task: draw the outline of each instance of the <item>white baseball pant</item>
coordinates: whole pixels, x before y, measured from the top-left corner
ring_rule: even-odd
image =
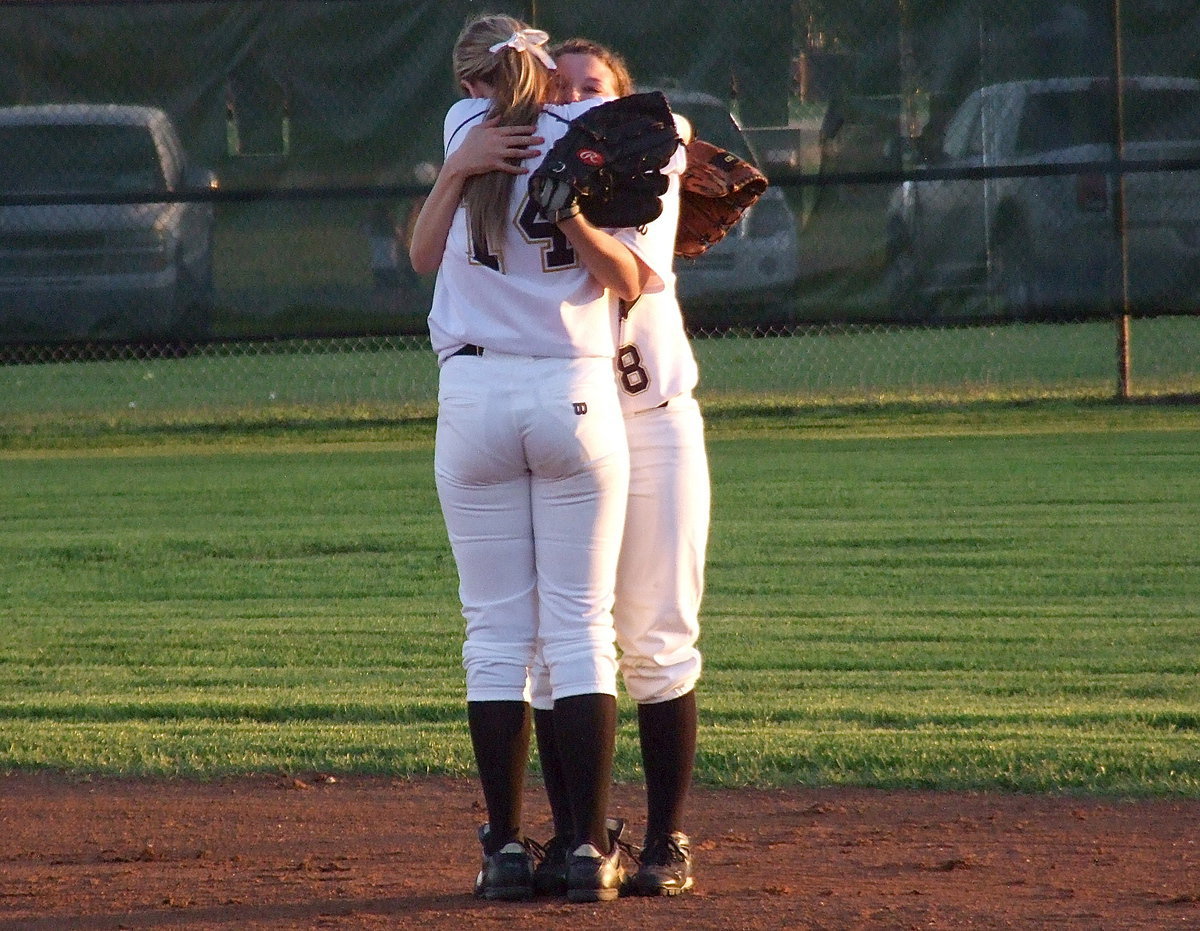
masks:
[[[701,655],[697,646],[710,513],[710,483],[701,412],[694,398],[683,396],[672,399],[667,405],[625,417],[630,459],[629,497],[616,585],[614,616],[617,642],[621,650],[620,669],[628,694],[635,702],[648,704],[672,700],[692,690],[701,674]],[[534,707],[544,710],[554,706],[548,673],[539,658],[531,673],[531,700]]]
[[[458,573],[466,636],[462,651],[469,701],[528,700],[527,680],[537,644],[541,642],[553,699],[596,693],[616,694],[616,668],[612,608],[628,486],[628,450],[609,358],[543,358],[486,352],[481,356],[453,356],[441,366],[435,457],[436,484]]]

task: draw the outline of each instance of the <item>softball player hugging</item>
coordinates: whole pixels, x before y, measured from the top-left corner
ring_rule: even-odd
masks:
[[[647,794],[647,829],[631,891],[642,896],[677,895],[694,887],[691,844],[682,827],[697,743],[697,709],[694,689],[702,667],[697,642],[710,512],[710,486],[701,412],[691,393],[698,381],[698,369],[685,331],[671,270],[679,210],[680,176],[686,166],[682,148],[666,170],[669,182],[661,216],[639,233],[633,247],[664,281],[664,289],[641,295],[630,307],[623,304],[617,320],[617,377],[632,466],[626,520],[617,576],[614,613],[621,672],[628,693],[636,703]],[[555,892],[565,886],[567,855],[573,831],[558,745],[548,669],[539,661],[532,674],[532,696],[540,758],[556,830],[534,875],[538,891]],[[622,59],[606,47],[583,39],[570,39],[554,48],[559,84],[567,100],[610,99],[634,93],[634,84]],[[677,118],[685,142],[691,132],[685,121]]]
[[[572,902],[614,899],[625,879],[618,849],[606,828],[616,721],[616,657],[612,610],[628,490],[629,464],[621,404],[613,377],[615,305],[664,286],[662,272],[640,256],[634,230],[607,232],[590,225],[574,205],[546,217],[529,195],[526,174],[539,164],[539,146],[561,137],[568,121],[600,101],[551,105],[553,61],[543,47],[548,36],[508,16],[488,14],[468,21],[453,48],[454,73],[468,97],[451,106],[444,123],[445,162],[415,224],[410,256],[418,274],[438,273],[428,327],[440,366],[435,481],[458,573],[466,634],[463,650],[470,732],[488,817],[479,834],[484,853],[475,893],[487,899],[522,899],[533,895],[531,844],[521,834],[521,799],[532,725],[526,678],[539,642],[548,674],[556,746],[572,827],[566,875],[566,893]]]

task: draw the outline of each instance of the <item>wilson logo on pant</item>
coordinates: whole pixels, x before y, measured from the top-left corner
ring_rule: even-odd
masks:
[[[576,415],[585,415],[588,409],[586,402],[573,402],[573,410]]]

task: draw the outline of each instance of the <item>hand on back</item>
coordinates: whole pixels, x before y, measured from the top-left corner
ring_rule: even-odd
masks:
[[[537,146],[544,142],[544,138],[536,134],[536,126],[499,126],[496,118],[491,118],[469,129],[461,146],[447,158],[447,167],[465,176],[474,175],[496,170],[514,174],[523,174],[529,172],[522,162],[541,154]]]

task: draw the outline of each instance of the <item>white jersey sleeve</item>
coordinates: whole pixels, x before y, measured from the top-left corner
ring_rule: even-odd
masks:
[[[674,289],[673,259],[675,239],[679,216],[679,188],[682,175],[686,168],[686,150],[681,144],[662,171],[668,177],[668,190],[662,197],[663,211],[659,218],[642,228],[611,230],[614,236],[628,247],[649,268],[651,275],[645,291],[651,293]],[[677,125],[682,118],[676,117]]]

